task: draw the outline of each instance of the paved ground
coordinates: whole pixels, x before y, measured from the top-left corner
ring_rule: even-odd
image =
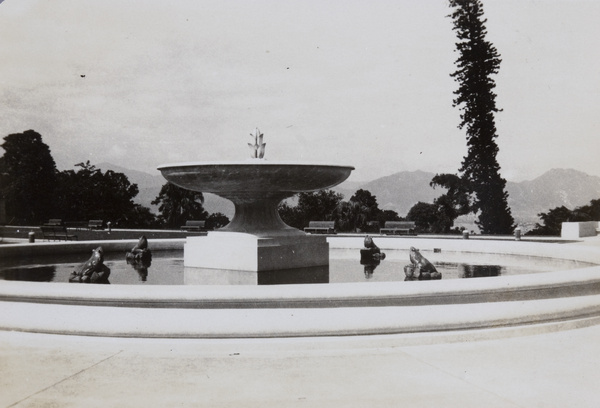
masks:
[[[599,407],[600,324],[579,324],[572,323],[547,330],[527,330],[513,329],[491,335],[489,340],[478,339],[477,335],[488,335],[489,331],[463,333],[458,342],[442,341],[427,345],[408,345],[405,335],[302,339],[224,340],[162,340],[97,338],[0,332],[0,406],[11,407],[289,407],[536,407]],[[600,246],[600,238],[586,239],[586,244]]]
[[[402,346],[401,336],[384,336],[343,338],[227,341],[205,340],[150,340],[93,338],[0,332],[0,405],[8,407],[169,407],[196,406],[219,407],[459,407],[599,407],[600,399],[597,389],[600,335],[600,324],[539,335],[417,346]]]

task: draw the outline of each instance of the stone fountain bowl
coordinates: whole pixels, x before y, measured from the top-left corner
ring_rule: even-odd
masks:
[[[348,166],[286,162],[272,162],[261,159],[250,159],[245,161],[233,162],[192,162],[161,165],[157,168],[168,181],[178,186],[189,190],[213,193],[229,199],[245,195],[270,196],[284,198],[299,192],[309,192],[329,188],[341,183],[348,178],[354,167]]]

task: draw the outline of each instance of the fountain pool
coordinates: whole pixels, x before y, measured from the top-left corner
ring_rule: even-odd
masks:
[[[478,279],[444,279],[440,281],[336,283],[316,285],[110,285],[0,281],[0,329],[33,332],[99,336],[184,338],[231,338],[364,335],[369,334],[404,334],[425,343],[433,336],[469,338],[493,335],[499,330],[506,333],[541,331],[573,325],[597,324],[600,320],[600,266],[587,266],[600,263],[600,246],[591,245],[500,240],[401,238],[382,238],[376,241],[383,252],[401,251],[416,246],[434,262],[433,249],[456,257],[473,253],[486,257],[500,255],[519,255],[582,262],[581,268],[529,274]],[[6,256],[26,258],[51,253],[78,253],[84,261],[90,249],[102,244],[106,251],[123,254],[137,242],[120,241],[17,244],[0,246],[0,259]],[[338,250],[356,253],[362,246],[364,237],[328,237],[328,242],[333,252]],[[156,240],[149,243],[154,252],[162,247],[181,250],[184,240]]]
[[[387,258],[374,267],[360,264],[360,255],[355,249],[330,249],[330,260],[329,267],[316,267],[262,272],[217,270],[196,268],[186,268],[183,264],[183,251],[179,250],[155,251],[150,266],[142,267],[128,264],[121,253],[106,253],[104,264],[111,269],[110,284],[176,285],[191,284],[204,285],[307,284],[378,282],[398,282],[406,280],[402,267],[408,263],[409,251],[397,249],[386,251]],[[445,279],[453,279],[508,276],[576,269],[594,266],[593,263],[571,260],[547,258],[535,256],[448,252],[428,254],[425,253]],[[50,255],[31,259],[0,259],[0,279],[35,282],[68,282],[69,277],[74,268],[81,263],[81,254],[69,254],[57,256]]]

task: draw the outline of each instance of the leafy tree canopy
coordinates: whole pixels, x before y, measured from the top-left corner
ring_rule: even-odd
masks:
[[[208,216],[206,220],[206,228],[210,230],[215,230],[223,227],[229,224],[230,220],[227,216],[219,212],[215,213],[213,213]]]
[[[178,228],[183,225],[188,220],[206,220],[208,216],[208,212],[203,209],[204,198],[202,193],[184,189],[168,182],[162,186],[162,187],[157,197],[152,202],[153,205],[158,205],[160,214],[159,218],[164,225],[169,228]]]
[[[344,196],[331,190],[321,190],[316,192],[304,192],[297,195],[298,200],[296,206],[291,206],[284,202],[279,207],[279,213],[282,219],[287,225],[300,229],[306,227],[310,221],[330,221],[334,220],[334,213],[339,204]]]
[[[441,187],[447,189],[446,193],[435,199],[433,204],[437,207],[437,219],[430,226],[431,232],[440,233],[448,233],[452,232],[452,228],[455,220],[460,216],[471,212],[472,204],[468,183],[465,179],[453,174],[436,174],[430,183],[431,187]]]
[[[336,228],[340,231],[355,231],[359,229],[363,231],[377,231],[387,220],[401,220],[396,212],[389,210],[383,211],[379,209],[376,197],[367,190],[360,189],[347,201],[343,201],[343,196],[331,190],[322,190],[310,193],[300,193],[297,197],[297,205],[293,206],[286,201],[279,206],[279,214],[286,224],[299,229],[306,227],[310,221],[336,221]]]
[[[414,221],[416,229],[420,232],[436,232],[435,225],[440,222],[440,217],[438,213],[438,206],[431,203],[417,202],[409,211],[406,218],[411,221]]]
[[[56,199],[54,192],[56,181],[56,165],[51,155],[49,147],[42,141],[42,136],[33,130],[28,130],[22,133],[12,134],[4,137],[4,142],[1,146],[4,150],[4,154],[0,159],[0,174],[2,174],[3,194],[6,201],[6,208],[9,219],[16,219],[25,224],[39,224],[53,217],[54,206]]]
[[[527,233],[527,235],[537,235],[560,236],[563,222],[594,221],[600,221],[600,199],[594,199],[587,205],[575,208],[573,211],[564,206],[556,207],[550,210],[546,213],[539,213],[538,215],[542,221],[544,223],[542,224],[537,223],[535,228]]]
[[[100,219],[111,222],[114,226],[129,227],[154,226],[154,215],[147,209],[133,202],[133,198],[139,193],[137,185],[131,183],[125,174],[110,170],[103,172],[88,161],[75,165],[79,170],[69,170],[58,173],[57,197],[60,204],[58,211],[60,218],[67,220],[79,220]]]

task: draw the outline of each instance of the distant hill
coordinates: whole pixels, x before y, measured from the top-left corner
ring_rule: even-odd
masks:
[[[600,198],[600,177],[594,176],[572,169],[552,169],[535,179],[521,182],[507,182],[508,202],[513,216],[518,223],[527,224],[533,224],[539,221],[538,214],[556,207],[564,206],[571,209],[588,204],[591,200]],[[445,189],[429,187],[429,183],[435,174],[419,171],[412,172],[401,172],[358,185],[356,189],[352,190],[345,189],[343,184],[333,189],[345,195],[345,199],[349,199],[356,190],[360,188],[367,190],[376,196],[380,208],[394,210],[401,216],[405,216],[413,205],[420,201],[431,203],[435,198],[444,193]],[[461,220],[466,224],[472,221],[473,216],[466,216]]]
[[[564,206],[572,210],[576,207],[588,204],[591,200],[600,198],[600,177],[594,176],[572,169],[552,169],[535,179],[517,183],[507,182],[507,191],[509,195],[508,203],[515,219],[525,222],[529,221],[538,222],[539,218],[537,214],[556,207]]]
[[[339,186],[332,188],[336,191],[344,194],[346,200],[350,199],[357,189],[367,190],[376,196],[380,208],[386,210],[392,210],[397,212],[400,216],[405,216],[413,205],[420,201],[423,202],[431,202],[447,190],[439,188],[433,189],[429,184],[435,174],[421,171],[415,171],[411,172],[406,171],[400,172],[365,183],[361,184],[350,190],[345,187],[344,183]]]
[[[600,177],[594,176],[572,169],[552,169],[535,179],[521,182],[507,182],[508,202],[515,220],[520,223],[531,223],[540,222],[537,214],[563,205],[569,209],[588,204],[591,200],[600,198]],[[434,189],[428,185],[435,174],[421,171],[403,171],[368,182],[347,182],[333,188],[337,192],[343,194],[346,201],[359,189],[366,189],[376,196],[380,208],[395,211],[401,216],[405,216],[413,205],[420,201],[430,203],[446,190],[441,188]],[[140,192],[135,199],[136,202],[157,212],[156,206],[151,206],[150,202],[156,198],[166,181],[160,174],[155,175],[128,169],[108,163],[102,163],[96,166],[104,171],[111,170],[126,174],[131,182],[138,184]],[[220,212],[231,218],[234,212],[234,206],[230,201],[209,193],[205,193],[205,208],[209,213]]]

